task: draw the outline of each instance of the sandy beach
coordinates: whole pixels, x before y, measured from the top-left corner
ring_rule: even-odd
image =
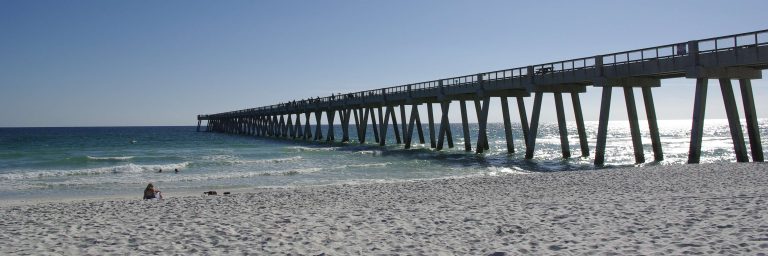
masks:
[[[165,200],[110,199],[19,204],[4,203],[0,208],[0,255],[34,255],[57,254],[73,255],[138,254],[244,254],[359,255],[394,254],[459,255],[586,254],[631,255],[724,254],[763,255],[768,249],[768,165],[762,163],[730,164],[677,165],[571,172],[544,173],[354,185],[340,185],[294,188],[260,188],[225,196],[167,195]]]

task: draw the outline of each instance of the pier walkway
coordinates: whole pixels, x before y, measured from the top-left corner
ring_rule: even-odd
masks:
[[[749,159],[731,80],[737,80],[740,88],[752,160],[758,162],[764,161],[751,84],[751,79],[761,79],[762,71],[768,67],[768,30],[752,32],[698,40],[595,56],[482,73],[338,95],[215,114],[198,115],[197,131],[201,130],[202,121],[206,121],[205,131],[307,140],[324,140],[320,122],[324,112],[329,124],[334,124],[338,113],[342,131],[342,142],[351,142],[350,124],[353,119],[358,143],[365,143],[368,125],[372,125],[375,140],[380,145],[385,145],[390,123],[397,143],[410,148],[415,129],[420,143],[426,143],[418,105],[426,104],[430,147],[441,151],[446,141],[449,147],[453,147],[453,137],[448,116],[450,102],[458,101],[461,112],[465,151],[472,151],[471,136],[468,126],[466,101],[474,103],[479,129],[475,137],[477,154],[489,149],[486,129],[491,98],[500,98],[508,152],[514,152],[508,97],[515,97],[520,115],[526,148],[525,157],[529,159],[534,157],[542,100],[545,93],[554,95],[563,157],[571,157],[563,104],[563,94],[570,94],[573,106],[582,156],[589,156],[589,152],[579,95],[589,86],[602,87],[602,94],[594,161],[595,165],[604,165],[608,121],[613,88],[617,87],[623,89],[628,115],[636,162],[645,162],[633,89],[639,88],[643,96],[655,161],[661,161],[663,157],[652,93],[653,88],[661,86],[663,79],[683,77],[695,80],[696,86],[688,163],[698,163],[700,158],[708,81],[716,78],[720,85],[737,161],[746,163]],[[523,97],[534,96],[532,114],[528,120]],[[334,125],[328,125],[325,141],[335,141]],[[436,103],[443,114],[436,120],[432,110]],[[398,107],[402,125],[397,125]],[[310,123],[313,114],[315,119],[314,130]],[[410,106],[410,113],[406,113],[406,106]]]

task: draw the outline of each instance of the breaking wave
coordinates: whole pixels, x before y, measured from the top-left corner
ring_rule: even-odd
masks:
[[[182,163],[155,165],[145,165],[129,164],[117,166],[84,169],[64,170],[44,170],[36,171],[16,172],[0,174],[0,180],[15,180],[34,179],[71,176],[90,175],[96,175],[116,173],[131,173],[154,172],[163,169],[169,170],[186,168],[191,163],[187,162],[183,162]]]

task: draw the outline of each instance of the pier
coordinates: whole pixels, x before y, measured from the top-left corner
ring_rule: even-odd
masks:
[[[475,153],[482,153],[489,149],[487,138],[487,122],[490,103],[493,98],[500,98],[508,153],[515,153],[509,105],[509,99],[516,100],[523,131],[527,160],[534,157],[543,96],[550,93],[554,98],[563,157],[571,157],[562,97],[571,97],[582,157],[590,155],[579,96],[588,86],[601,87],[602,93],[599,120],[593,163],[598,166],[604,165],[608,122],[613,88],[620,88],[624,94],[636,164],[645,162],[634,92],[639,88],[645,108],[655,161],[664,160],[653,99],[652,89],[661,86],[664,79],[684,77],[696,83],[688,163],[698,163],[700,159],[708,84],[711,79],[717,80],[720,86],[737,162],[750,162],[737,106],[732,80],[737,80],[741,94],[752,161],[764,162],[751,83],[751,79],[761,79],[762,71],[768,67],[768,30],[752,32],[704,39],[562,61],[441,79],[404,85],[289,102],[280,104],[214,114],[198,115],[197,130],[255,136],[318,141],[336,141],[334,123],[338,115],[342,134],[341,142],[353,142],[350,126],[354,128],[357,143],[365,143],[370,123],[376,144],[385,145],[390,124],[397,143],[408,149],[413,143],[414,131],[420,144],[426,144],[424,129],[428,130],[430,147],[439,150],[453,147],[453,133],[448,115],[452,102],[459,102],[464,150],[472,151],[473,136]],[[479,129],[476,134],[470,134],[467,101],[474,106]],[[530,121],[527,116],[523,97],[534,97]],[[427,107],[426,129],[419,108],[422,104]],[[320,124],[324,113],[329,125],[324,133]],[[442,115],[436,118],[433,107],[440,107]],[[310,123],[314,115],[314,128]]]

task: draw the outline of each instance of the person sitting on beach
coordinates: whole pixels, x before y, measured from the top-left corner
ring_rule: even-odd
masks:
[[[162,195],[160,190],[154,188],[154,185],[151,183],[150,182],[144,191],[144,195],[143,199],[153,199],[157,198],[159,199],[163,199]]]

